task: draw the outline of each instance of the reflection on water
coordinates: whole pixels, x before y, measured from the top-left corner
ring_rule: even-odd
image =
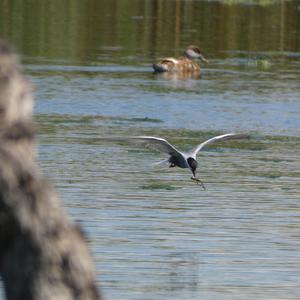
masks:
[[[0,2],[0,33],[10,38],[24,54],[25,67],[35,85],[35,120],[39,130],[39,161],[44,172],[55,184],[66,208],[73,218],[82,225],[87,233],[96,263],[99,285],[107,299],[223,299],[299,299],[300,241],[299,166],[300,136],[299,5],[297,1],[236,1],[143,1],[139,0],[101,1],[53,1],[35,5],[16,0]],[[183,151],[212,136],[231,131],[251,133],[252,140],[225,142],[213,146],[199,155],[199,171],[208,191],[191,181],[188,170],[151,167],[152,163],[164,158],[159,153],[123,144],[105,143],[98,137],[113,135],[152,135],[165,137]],[[151,64],[156,59],[163,56],[178,55],[186,45],[200,43],[210,61],[209,65],[203,66],[201,76],[172,74],[153,74]]]
[[[156,76],[158,80],[163,79],[165,79],[170,80],[175,82],[185,80],[195,79],[199,79],[200,77],[200,72],[198,71],[194,72],[171,72],[155,73]]]
[[[20,0],[0,1],[0,34],[12,40],[25,55],[27,60],[45,59],[57,63],[64,61],[80,63],[94,63],[98,60],[104,63],[108,61],[126,65],[148,62],[160,57],[181,55],[183,49],[190,44],[199,44],[205,52],[205,56],[209,59],[217,57],[227,58],[226,51],[237,50],[248,52],[266,51],[276,53],[281,56],[285,53],[289,54],[300,50],[300,37],[299,26],[300,10],[298,1],[271,0],[217,1],[184,1],[176,0],[172,1],[154,0],[125,0],[113,1],[109,0],[57,1],[33,4]]]

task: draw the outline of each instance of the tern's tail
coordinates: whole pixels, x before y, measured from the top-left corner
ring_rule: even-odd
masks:
[[[164,159],[164,160],[157,162],[154,163],[150,166],[157,167],[165,167],[169,165],[169,159]]]

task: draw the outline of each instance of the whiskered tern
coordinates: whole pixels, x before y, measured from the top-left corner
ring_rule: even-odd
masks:
[[[229,133],[213,137],[201,143],[194,148],[190,151],[186,152],[179,151],[171,144],[166,140],[160,137],[146,136],[119,137],[103,138],[106,140],[125,142],[136,145],[140,145],[160,151],[169,155],[167,159],[160,163],[168,162],[170,167],[189,168],[193,175],[191,179],[202,185],[203,189],[206,189],[200,178],[196,177],[196,172],[198,165],[196,158],[197,154],[207,146],[213,143],[221,141],[229,140],[242,139],[250,137],[244,134],[239,134]]]

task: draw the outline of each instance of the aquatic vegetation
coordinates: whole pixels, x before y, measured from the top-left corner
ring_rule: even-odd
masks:
[[[145,185],[141,186],[141,189],[150,190],[174,190],[179,188],[174,186],[168,183],[156,182],[152,182],[152,183]]]

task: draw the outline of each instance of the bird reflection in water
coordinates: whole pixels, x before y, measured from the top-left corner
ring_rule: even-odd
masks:
[[[157,73],[159,72],[154,72],[154,74],[157,78],[161,78],[172,81],[188,80],[193,79],[200,79],[200,71],[195,71],[193,72],[165,72]]]

